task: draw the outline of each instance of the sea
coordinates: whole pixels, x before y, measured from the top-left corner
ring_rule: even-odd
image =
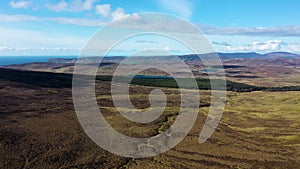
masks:
[[[0,66],[5,66],[13,64],[21,64],[33,62],[46,62],[51,58],[64,58],[66,59],[77,58],[77,56],[0,56]]]

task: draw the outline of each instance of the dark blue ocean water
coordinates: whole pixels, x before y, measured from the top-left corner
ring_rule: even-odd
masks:
[[[73,58],[77,58],[77,56],[0,56],[0,66],[4,66],[12,64],[20,64],[34,62],[46,62],[51,58],[67,58],[65,59]]]

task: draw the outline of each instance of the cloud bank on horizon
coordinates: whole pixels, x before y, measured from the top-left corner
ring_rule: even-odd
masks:
[[[55,55],[76,55],[95,31],[113,21],[129,16],[133,17],[135,23],[139,19],[137,13],[146,12],[159,12],[171,14],[182,18],[192,23],[196,26],[205,34],[217,51],[224,52],[258,52],[263,53],[277,51],[285,51],[289,52],[300,53],[300,12],[297,13],[300,2],[291,0],[282,2],[274,1],[271,3],[267,0],[260,1],[256,0],[240,3],[232,1],[227,1],[217,0],[213,2],[206,0],[197,1],[195,0],[180,0],[128,1],[88,0],[47,0],[43,1],[33,0],[2,0],[0,7],[0,55],[48,55],[49,53]],[[172,29],[180,32],[184,30],[180,25],[172,25]],[[163,22],[160,24],[154,24],[163,30],[167,27]],[[164,49],[169,51],[174,49],[166,45]]]

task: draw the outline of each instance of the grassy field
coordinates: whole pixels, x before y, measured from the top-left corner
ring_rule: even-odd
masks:
[[[227,102],[225,114],[223,120],[226,123],[231,127],[238,130],[256,135],[256,137],[263,139],[271,143],[288,146],[296,145],[300,143],[299,135],[300,136],[299,130],[300,126],[300,105],[299,107],[300,99],[300,92],[252,92],[250,93],[244,93],[238,94],[231,93]]]
[[[65,86],[61,86],[54,80],[43,78],[54,83],[45,83],[45,81],[37,81],[33,82],[29,80],[32,74],[27,75],[22,74],[22,79],[12,78],[10,80],[0,79],[0,107],[1,111],[0,118],[0,168],[223,168],[298,168],[300,159],[300,115],[299,111],[300,93],[296,91],[282,92],[269,92],[265,91],[245,92],[241,93],[229,91],[223,118],[215,133],[203,144],[198,144],[198,138],[210,105],[210,90],[199,90],[201,97],[198,117],[192,130],[186,138],[170,151],[152,158],[138,159],[125,158],[114,155],[100,148],[88,138],[82,129],[77,119],[73,106],[71,90],[68,80],[64,82]],[[110,93],[110,81],[98,81],[96,88],[96,94],[99,107],[110,125],[118,131],[130,136],[141,137],[149,137],[166,130],[173,123],[176,118],[180,103],[178,88],[161,88],[167,95],[168,100],[166,109],[162,116],[148,124],[141,124],[130,121],[121,116],[114,107]],[[133,105],[142,111],[150,107],[148,95],[155,87],[131,85],[130,90],[130,97]],[[35,74],[35,77],[44,76],[46,74]],[[125,106],[121,110],[130,111]],[[125,97],[119,94],[119,98]]]

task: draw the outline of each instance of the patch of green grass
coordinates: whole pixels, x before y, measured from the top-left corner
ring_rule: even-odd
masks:
[[[238,95],[233,95],[229,93],[230,97],[226,98],[228,99],[221,123],[225,123],[229,127],[235,130],[244,132],[255,135],[255,137],[269,140],[272,143],[285,145],[292,144],[299,144],[300,142],[299,130],[300,124],[300,109],[299,105],[294,103],[299,103],[300,96],[300,92],[266,92],[259,91],[255,92],[245,93],[241,93]],[[276,136],[279,134],[277,133],[286,134],[285,136]]]
[[[284,145],[289,144],[299,144],[300,142],[300,135],[288,135],[284,136],[280,136],[271,138],[276,142],[280,144],[286,144]]]

